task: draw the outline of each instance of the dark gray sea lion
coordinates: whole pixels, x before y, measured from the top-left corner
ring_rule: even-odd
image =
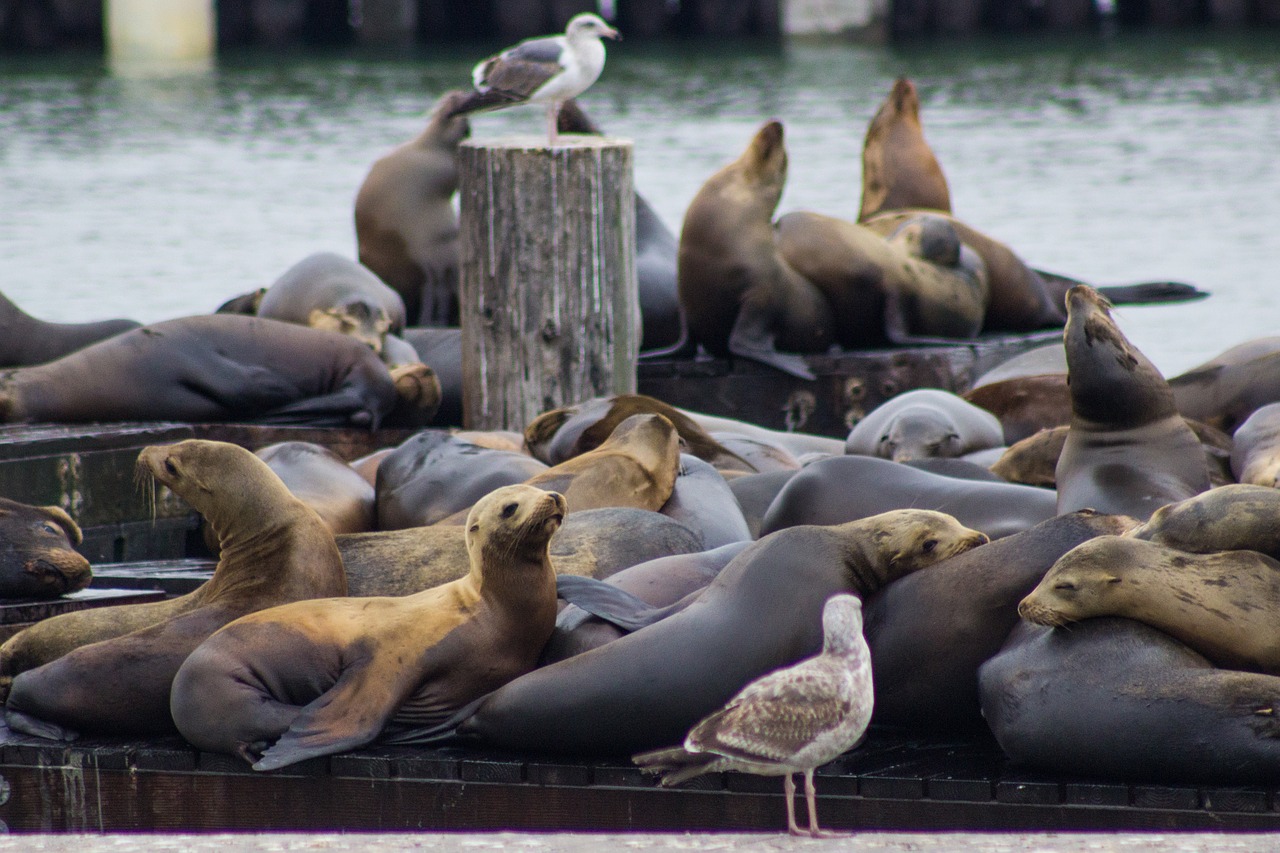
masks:
[[[1132,519],[1083,511],[1049,519],[1030,529],[942,561],[928,571],[915,573],[887,586],[867,602],[865,632],[871,649],[876,693],[875,723],[932,732],[941,729],[976,729],[982,727],[977,675],[979,666],[999,650],[1018,621],[1017,605],[1064,553],[1092,537],[1123,532],[1134,524]]]
[[[423,132],[374,162],[356,195],[354,216],[359,259],[402,297],[409,325],[444,326],[458,324],[458,223],[451,201],[458,187],[456,155],[459,143],[470,134],[467,118],[453,115],[452,109],[467,95],[455,90],[440,97]]]
[[[1231,348],[1212,359],[1168,380],[1180,412],[1186,417],[1201,421],[1231,433],[1261,406],[1280,400],[1280,337],[1274,336],[1251,340]]]
[[[81,323],[52,323],[39,320],[26,313],[0,292],[0,367],[30,366],[49,362],[96,342],[139,327],[139,322],[125,319],[118,319]]]
[[[1059,514],[1083,508],[1147,519],[1158,507],[1206,491],[1210,486],[1204,451],[1195,434],[1179,414],[1171,388],[1154,365],[1123,336],[1110,315],[1108,302],[1089,286],[1074,286],[1068,294],[1069,316],[1064,334],[1073,413],[1068,434],[1056,468]]]
[[[0,599],[53,598],[85,588],[93,580],[89,560],[74,550],[83,540],[81,529],[63,509],[57,506],[34,506],[0,497]]]
[[[418,328],[410,327],[405,330],[403,337],[416,351],[421,362],[430,366],[436,374],[441,386],[441,401],[434,422],[443,426],[462,426],[462,416],[461,330],[457,328]]]
[[[873,456],[903,462],[932,457],[952,458],[1004,444],[1004,436],[1000,421],[992,414],[947,391],[930,388],[921,388],[904,392],[882,403],[854,425],[845,443],[846,453]]]
[[[1002,650],[979,669],[982,712],[1002,749],[1017,764],[1056,773],[1127,782],[1159,782],[1177,785],[1275,785],[1280,783],[1280,727],[1275,710],[1280,706],[1280,677],[1218,669],[1179,641],[1132,619],[1098,618],[1083,621],[1063,630],[1020,623]]]
[[[762,521],[760,535],[802,524],[837,524],[895,509],[911,507],[936,510],[951,514],[967,526],[981,531],[995,539],[1025,530],[1057,514],[1054,493],[1029,486],[952,478],[882,459],[863,456],[842,456],[815,461],[797,472],[779,492]]]
[[[212,578],[192,594],[150,607],[101,608],[91,616],[74,613],[35,624],[0,647],[5,675],[13,675],[5,713],[10,728],[47,737],[68,738],[79,732],[111,734],[159,734],[174,731],[168,708],[171,679],[189,653],[218,628],[247,613],[306,598],[347,594],[343,565],[330,530],[314,511],[292,495],[266,464],[242,447],[221,442],[190,440],[173,445],[147,447],[139,454],[139,467],[197,509],[219,536],[220,559]]]
[[[226,421],[376,428],[397,404],[396,386],[389,372],[368,347],[345,335],[267,319],[227,314],[218,314],[165,321],[125,332],[47,364],[0,371],[0,422],[70,422],[164,420],[195,422]]]
[[[783,470],[749,475],[735,478],[729,481],[729,486],[737,501],[753,538],[759,538],[763,520],[774,500],[785,485],[797,472],[793,470]]]
[[[723,477],[708,463],[686,452],[680,456],[680,467],[670,497],[659,511],[701,534],[706,548],[716,548],[733,542],[751,540],[752,536],[737,500]]]
[[[819,614],[826,599],[839,592],[853,592],[865,597],[894,579],[986,542],[986,537],[941,514],[911,509],[833,527],[808,526],[785,531],[752,544],[731,561],[697,599],[682,611],[596,649],[527,674],[505,686],[443,726],[455,738],[498,747],[597,756],[633,753],[677,742],[698,719],[718,707],[752,678],[817,652],[821,642]],[[405,734],[409,742],[441,735],[440,728]]]
[[[549,467],[524,453],[484,448],[441,430],[424,430],[405,440],[380,462],[377,472],[376,500],[378,529],[389,530],[433,524],[468,509],[485,495],[497,488],[524,482]]]
[[[785,447],[775,442],[731,432],[709,433],[713,440],[735,455],[747,462],[755,472],[761,472],[779,470],[795,470],[801,467],[799,459]]]
[[[823,294],[783,259],[776,245],[772,217],[784,188],[787,164],[782,125],[774,120],[761,127],[742,156],[710,177],[691,201],[685,216],[678,251],[678,293],[692,340],[718,356],[736,356],[764,363],[803,379],[815,378],[799,353],[823,353],[835,340],[835,318]]]
[[[402,298],[364,265],[332,252],[318,252],[303,258],[288,269],[267,288],[258,306],[257,316],[338,332],[360,340],[381,356],[386,336],[402,332],[405,325],[405,308]]]
[[[310,442],[290,441],[277,443],[260,448],[254,452],[281,480],[293,495],[317,512],[334,534],[366,532],[375,529],[374,487],[330,448]]]
[[[344,751],[370,743],[389,725],[428,726],[533,667],[553,627],[556,613],[555,577],[548,554],[548,542],[566,514],[561,496],[518,484],[493,491],[472,509],[465,529],[470,568],[462,579],[406,597],[327,598],[277,607],[237,619],[205,641],[186,659],[174,680],[171,704],[173,719],[182,735],[202,750],[240,755],[258,770],[276,769],[308,758]]]
[[[1084,543],[1064,554],[1019,605],[1018,614],[1030,622],[1057,627],[1100,616],[1114,616],[1137,620],[1178,639],[1220,667],[1280,675],[1280,623],[1274,617],[1280,606],[1280,561],[1254,551],[1240,550],[1195,555],[1136,537],[1106,536]]]

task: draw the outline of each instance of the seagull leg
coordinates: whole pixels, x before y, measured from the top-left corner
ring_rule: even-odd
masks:
[[[801,836],[807,834],[800,830],[796,822],[794,805],[795,789],[793,777],[791,773],[787,773],[784,777],[784,790],[786,798],[786,807],[788,823],[788,830],[791,835]]]
[[[826,831],[819,828],[816,813],[816,792],[813,779],[814,769],[810,768],[804,771],[805,790],[809,821],[809,830],[808,835],[815,838],[843,837],[847,834],[833,831]]]
[[[549,142],[550,146],[555,146],[559,143],[558,126],[558,116],[560,108],[560,103],[552,101],[547,108],[547,121]]]

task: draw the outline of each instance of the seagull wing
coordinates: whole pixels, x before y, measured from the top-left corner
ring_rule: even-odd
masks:
[[[710,715],[691,730],[685,744],[690,751],[704,751],[748,761],[786,762],[817,738],[838,727],[854,710],[855,699],[848,688],[850,680],[834,668],[801,666],[770,674],[747,686],[723,709]]]
[[[487,89],[501,92],[513,101],[526,100],[551,79],[566,70],[560,59],[569,48],[562,36],[553,36],[527,40],[479,64],[474,71],[473,77],[476,88],[482,90]]]

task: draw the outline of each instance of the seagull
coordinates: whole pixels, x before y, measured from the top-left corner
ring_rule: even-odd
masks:
[[[861,601],[851,594],[832,595],[823,608],[823,652],[789,667],[773,671],[748,684],[721,709],[709,715],[691,729],[683,745],[634,755],[632,760],[646,772],[664,774],[659,784],[668,788],[703,773],[736,770],[757,775],[783,775],[789,833],[804,836],[795,821],[793,773],[803,772],[809,821],[808,835],[816,838],[838,835],[818,828],[813,777],[815,768],[832,760],[861,742],[872,715],[873,695],[870,654],[863,632]]]
[[[594,13],[581,13],[569,20],[564,35],[528,39],[478,63],[473,70],[474,94],[453,109],[452,116],[526,103],[546,104],[549,142],[554,146],[559,140],[556,123],[560,107],[565,101],[578,95],[592,85],[601,73],[605,60],[605,49],[600,37],[620,38],[620,33]]]

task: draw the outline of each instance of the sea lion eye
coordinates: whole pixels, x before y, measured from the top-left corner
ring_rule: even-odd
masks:
[[[1073,591],[1076,589],[1076,585],[1072,582],[1068,581],[1059,581],[1054,584],[1054,590]]]
[[[938,544],[938,540],[934,539],[928,539],[921,545],[923,553],[931,553],[935,549]]]
[[[479,524],[470,525],[469,532],[477,532],[481,529]]]
[[[164,463],[164,467],[167,473],[176,477],[179,473],[177,468],[174,464],[171,459],[165,459]]]
[[[52,523],[47,521],[41,523],[40,527],[43,532],[56,535],[63,531]]]
[[[518,503],[509,503],[503,507],[501,517],[505,519],[513,516],[518,508]]]

